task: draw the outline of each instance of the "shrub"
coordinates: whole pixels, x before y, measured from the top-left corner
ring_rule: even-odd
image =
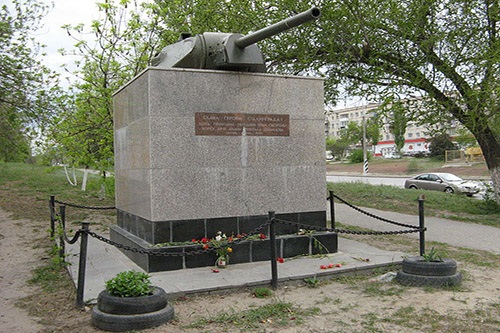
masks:
[[[350,162],[353,163],[359,163],[364,162],[363,159],[363,150],[361,149],[356,149],[352,151],[350,156],[349,157]],[[369,152],[367,152],[367,159],[370,160],[371,158],[371,153]]]
[[[127,271],[116,274],[116,277],[105,282],[107,292],[112,296],[119,297],[136,297],[150,295],[153,289],[150,280],[149,281],[150,276],[146,273],[134,271]]]

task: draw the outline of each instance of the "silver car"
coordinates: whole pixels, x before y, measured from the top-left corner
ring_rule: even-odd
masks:
[[[465,194],[468,196],[472,196],[480,191],[477,184],[464,180],[450,173],[424,173],[426,174],[421,174],[405,181],[405,188],[410,189],[419,189],[443,191],[447,193],[460,193]]]

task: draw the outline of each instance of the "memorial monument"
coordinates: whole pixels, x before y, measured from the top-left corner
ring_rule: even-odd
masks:
[[[141,249],[148,249],[157,244],[183,242],[204,237],[213,238],[219,230],[228,235],[249,233],[267,221],[269,211],[276,211],[276,218],[321,227],[326,226],[326,184],[324,150],[323,83],[322,79],[265,74],[264,57],[255,43],[262,39],[319,17],[320,10],[312,9],[249,35],[208,33],[191,37],[185,34],[182,40],[165,48],[152,62],[153,66],[149,67],[114,94],[116,204],[119,222],[109,230],[112,240]],[[214,265],[213,254],[179,257],[159,257],[137,252],[123,251],[148,272]],[[313,252],[310,237],[297,235],[298,227],[277,225],[279,257],[289,257]],[[269,249],[249,242],[244,242],[235,247],[231,257],[231,263],[265,260],[269,258]],[[337,234],[323,233],[313,236],[332,252],[337,252]],[[192,246],[175,247],[176,251],[192,251]],[[174,251],[168,247],[164,251]]]

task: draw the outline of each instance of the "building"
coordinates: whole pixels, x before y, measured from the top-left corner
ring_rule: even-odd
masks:
[[[325,134],[335,138],[340,136],[341,130],[347,127],[348,123],[352,121],[362,126],[364,116],[366,120],[379,114],[379,103],[371,103],[361,106],[325,111]],[[405,134],[405,144],[399,153],[412,155],[418,153],[429,154],[429,145],[427,141],[430,137],[429,134],[432,128],[430,125],[419,125],[414,122],[408,122]],[[389,119],[383,116],[382,120],[383,124],[380,130],[380,136],[378,144],[373,146],[368,145],[368,150],[375,156],[388,156],[396,152],[395,136],[391,133]],[[448,133],[453,136],[458,123],[453,120],[448,126]]]

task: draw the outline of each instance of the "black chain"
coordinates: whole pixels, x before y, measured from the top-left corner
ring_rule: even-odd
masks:
[[[273,219],[277,222],[283,224],[297,227],[303,229],[317,231],[325,231],[329,232],[350,234],[367,235],[389,235],[404,234],[420,232],[421,231],[419,227],[416,228],[418,229],[395,231],[359,231],[347,230],[343,229],[329,228],[314,226],[283,220],[277,219]],[[423,231],[427,230],[425,227]]]
[[[373,214],[359,208],[347,202],[341,198],[334,194],[332,195],[343,203],[357,211],[370,217],[392,224],[399,226],[408,228],[417,229],[417,231],[421,231],[419,230],[420,228],[419,227],[402,223],[401,223],[384,218]]]
[[[66,229],[63,226],[60,216],[57,213],[55,217],[59,224],[61,229],[61,233],[65,242],[69,244],[74,244],[79,239],[80,235],[83,231],[82,229],[76,231],[76,232],[72,239],[69,239],[66,233]]]
[[[59,203],[59,204],[77,208],[87,209],[96,210],[107,210],[116,209],[116,207],[112,206],[105,206],[101,207],[91,206],[87,206],[75,204],[73,204],[57,200],[54,200],[55,203]]]
[[[173,252],[168,252],[163,249],[140,249],[125,245],[115,242],[96,233],[88,230],[80,230],[80,232],[85,232],[89,235],[99,240],[108,244],[124,250],[134,252],[134,253],[145,254],[155,256],[164,256],[181,257],[190,256],[213,252],[215,252],[219,249],[214,247],[202,248],[198,250],[191,251]],[[245,240],[254,235],[261,233],[262,229],[269,225],[272,222],[268,221],[255,229],[245,236],[236,239],[232,242],[228,243],[228,247],[239,243]],[[202,247],[202,244],[197,245]]]

